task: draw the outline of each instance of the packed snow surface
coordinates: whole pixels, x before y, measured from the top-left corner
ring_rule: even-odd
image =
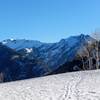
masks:
[[[26,80],[14,82],[8,83],[0,84],[0,100],[100,100],[100,70],[95,70],[97,71],[91,71],[79,72],[69,73],[54,75],[38,78]]]

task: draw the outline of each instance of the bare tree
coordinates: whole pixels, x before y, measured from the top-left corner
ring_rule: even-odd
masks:
[[[96,59],[95,57],[96,61],[96,69],[99,69],[100,63],[99,65],[100,59],[99,51],[100,53],[99,48],[100,36],[100,31],[98,30],[97,30],[93,33],[92,34],[93,38],[95,38],[96,39],[95,44],[95,49],[96,55],[95,53],[96,57],[95,55]]]
[[[82,69],[81,70],[86,70],[86,68],[85,68],[85,61],[84,61],[84,58],[81,53],[81,54],[79,52],[77,53],[78,58],[80,58],[82,62]],[[76,69],[76,66],[75,66]],[[77,67],[78,67],[78,66]],[[79,69],[79,68],[78,68]]]
[[[85,43],[85,46],[81,48],[81,49],[77,54],[81,60],[82,62],[82,70],[89,70],[93,68],[92,58],[93,60],[92,51],[93,49],[91,44],[90,44],[88,41],[86,45]],[[85,60],[85,58],[86,58],[86,59]]]
[[[0,82],[1,84],[4,80],[4,76],[2,72],[0,74]]]
[[[79,56],[82,62],[83,67],[82,65],[82,70],[88,70],[95,69],[93,68],[99,69],[100,65],[100,52],[99,48],[100,38],[100,32],[96,31],[93,33],[92,34],[93,39],[94,38],[92,42],[92,40],[88,41],[90,40],[86,40],[86,42],[82,47],[80,51],[78,52],[78,56]],[[96,62],[94,66],[94,64],[93,60],[94,58]],[[85,56],[87,58],[88,59],[84,60]]]

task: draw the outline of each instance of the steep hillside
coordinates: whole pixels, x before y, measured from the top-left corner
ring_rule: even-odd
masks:
[[[32,62],[34,66],[34,60],[33,62],[32,60],[30,65],[30,60],[29,60],[26,58],[25,58],[20,54],[14,50],[12,50],[12,49],[1,44],[0,45],[0,80],[1,82],[12,81],[23,79],[30,78],[30,77],[34,77],[34,73],[33,75],[31,66]]]
[[[88,35],[84,35],[82,34],[78,36],[73,36],[66,39],[62,39],[62,40],[56,43],[43,43],[38,41],[28,40],[22,39],[24,40],[6,40],[2,41],[3,45],[0,48],[0,54],[1,60],[0,64],[1,68],[1,76],[4,77],[5,82],[6,81],[18,80],[23,79],[42,76],[53,74],[57,74],[60,73],[76,71],[85,70],[96,69],[95,65],[96,67],[95,59],[92,57],[90,57],[93,61],[91,68],[88,66],[89,60],[87,56],[89,52],[87,52],[86,48],[89,46],[89,50],[92,50],[90,56],[91,56],[92,52],[95,52],[95,50],[91,47],[93,47],[91,44],[92,44],[97,41]],[[6,77],[8,78],[5,79],[5,77]],[[85,62],[85,64],[82,63]],[[92,54],[95,55],[94,53]],[[84,68],[83,66],[84,64]]]

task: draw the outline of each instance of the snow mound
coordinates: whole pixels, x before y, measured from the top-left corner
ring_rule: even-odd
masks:
[[[93,71],[77,72],[71,73],[67,73],[55,75],[47,76],[45,77],[32,79],[20,81],[8,83],[0,84],[0,100],[100,100],[100,70],[97,70]]]

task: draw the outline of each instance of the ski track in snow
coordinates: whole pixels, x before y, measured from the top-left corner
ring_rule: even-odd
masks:
[[[69,73],[54,75],[38,78],[25,80],[21,81],[13,82],[8,83],[0,84],[0,100],[100,100],[100,70],[95,70],[97,71],[89,71],[81,72]]]

